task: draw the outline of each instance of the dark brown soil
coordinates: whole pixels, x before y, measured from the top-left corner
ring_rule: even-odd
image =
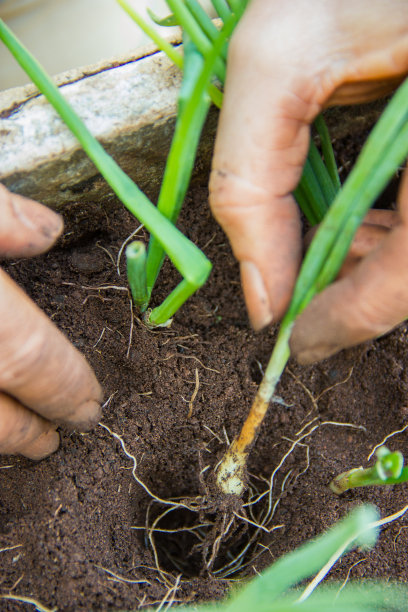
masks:
[[[242,424],[274,344],[275,328],[258,335],[250,330],[240,289],[238,270],[225,237],[210,216],[205,188],[198,186],[185,206],[180,226],[208,255],[215,265],[209,283],[183,307],[170,329],[150,331],[136,318],[131,336],[131,316],[122,260],[120,278],[113,263],[124,240],[138,226],[123,209],[103,220],[81,219],[88,227],[86,238],[79,243],[70,234],[45,257],[8,264],[8,271],[89,359],[105,389],[104,424],[123,438],[127,451],[137,458],[136,476],[159,498],[192,497],[203,493],[199,473],[207,464],[213,467]],[[63,611],[138,609],[164,601],[195,602],[221,598],[229,589],[228,576],[218,571],[236,556],[253,532],[240,521],[226,549],[220,548],[212,573],[206,572],[199,549],[193,547],[206,537],[205,526],[197,532],[157,533],[155,537],[160,573],[144,530],[131,529],[145,526],[147,510],[152,520],[165,510],[132,478],[132,462],[124,453],[118,441],[99,425],[92,433],[61,432],[61,449],[50,458],[38,463],[15,457],[0,458],[0,593],[35,598],[45,606]],[[405,324],[387,336],[305,369],[292,362],[277,391],[283,403],[273,403],[250,459],[251,480],[260,492],[267,488],[266,481],[297,438],[315,428],[292,452],[277,471],[273,496],[276,509],[269,527],[280,526],[260,539],[243,559],[242,573],[248,577],[300,543],[326,529],[358,503],[373,502],[385,517],[406,505],[406,487],[360,489],[336,498],[327,485],[338,472],[365,463],[372,448],[391,432],[402,429],[408,421],[407,328]],[[408,532],[404,517],[383,530],[373,551],[347,554],[330,575],[343,580],[351,567],[350,578],[368,577],[406,581],[408,577]],[[157,527],[170,530],[197,525],[202,518],[186,510],[175,510],[162,519]],[[167,262],[154,300],[163,298],[178,279]],[[400,433],[389,440],[387,445],[408,455],[407,433]],[[1,610],[32,610],[32,605],[3,600]],[[342,156],[350,158],[347,141]],[[199,381],[195,400],[190,402]]]

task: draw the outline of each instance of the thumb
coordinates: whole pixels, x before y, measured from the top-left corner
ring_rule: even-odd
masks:
[[[50,209],[32,200],[10,192],[2,185],[0,185],[0,257],[16,257],[23,256],[28,257],[42,253],[49,249],[61,233],[63,228],[62,218]]]

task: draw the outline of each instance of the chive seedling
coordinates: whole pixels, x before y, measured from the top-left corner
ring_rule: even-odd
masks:
[[[217,485],[223,493],[231,495],[242,495],[246,485],[246,461],[290,354],[289,341],[295,319],[304,309],[313,297],[335,279],[351,244],[353,238],[366,213],[408,154],[408,80],[406,80],[397,91],[370,135],[354,167],[342,189],[337,194],[322,222],[303,261],[288,311],[282,321],[276,344],[248,416],[237,439],[232,443],[218,467],[216,473]]]
[[[135,22],[178,67],[183,68],[183,80],[179,98],[179,105],[175,131],[158,200],[158,209],[169,219],[176,223],[189,184],[202,128],[210,107],[210,98],[218,108],[222,103],[222,93],[211,80],[210,68],[223,84],[226,72],[227,47],[229,35],[241,17],[247,4],[247,0],[236,0],[228,3],[223,0],[217,0],[213,5],[224,24],[221,31],[229,30],[223,41],[217,29],[197,0],[167,0],[167,4],[172,13],[163,19],[157,17],[148,9],[149,16],[158,24],[164,26],[180,25],[182,29],[184,58],[164,39],[150,25],[126,0],[115,0]],[[322,160],[315,144],[311,143],[308,157],[300,183],[295,193],[298,202],[310,223],[315,224],[322,219],[339,188],[340,183],[329,136],[323,120],[319,118],[315,123],[320,136],[325,164]],[[146,265],[148,299],[142,307],[142,311],[147,307],[164,258],[164,250],[152,235],[149,244]],[[165,320],[166,303],[149,313],[148,320],[153,326]],[[142,286],[138,293],[144,292]]]
[[[211,269],[211,264],[202,252],[179,231],[175,227],[171,220],[167,219],[150,201],[146,196],[105,151],[98,141],[94,138],[85,125],[68,103],[42,67],[16,37],[0,18],[0,38],[8,48],[23,69],[52,105],[80,143],[87,154],[123,203],[145,226],[157,243],[169,256],[175,266],[184,278],[166,300],[163,308],[153,316],[154,324],[163,325],[185,301],[206,281]],[[217,48],[206,62],[204,79],[211,76],[211,63],[217,55]],[[220,47],[228,33],[228,29],[220,34]]]
[[[376,451],[377,461],[373,467],[365,469],[361,467],[349,470],[337,476],[330,484],[331,489],[335,494],[340,494],[350,489],[354,488],[377,485],[389,485],[400,484],[408,481],[408,467],[404,467],[404,459],[401,451],[390,451],[386,446],[382,446]]]

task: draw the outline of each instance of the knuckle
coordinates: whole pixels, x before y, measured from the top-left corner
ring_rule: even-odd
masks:
[[[249,207],[253,208],[259,203],[266,199],[263,190],[244,179],[230,172],[214,168],[212,171],[210,179],[210,205],[214,213],[217,215],[227,216],[236,214],[237,209],[246,209]]]

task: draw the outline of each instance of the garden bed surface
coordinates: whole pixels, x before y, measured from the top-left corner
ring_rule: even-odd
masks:
[[[203,463],[215,465],[243,422],[274,344],[275,327],[257,335],[249,327],[239,282],[239,272],[225,236],[210,215],[205,186],[196,185],[189,196],[178,226],[203,249],[215,265],[210,280],[177,314],[171,329],[149,331],[136,316],[133,328],[122,257],[119,277],[115,263],[122,243],[139,224],[119,206],[114,214],[68,218],[65,235],[51,253],[35,259],[8,263],[5,267],[90,361],[103,387],[106,401],[102,422],[123,438],[128,452],[137,457],[137,476],[160,498],[195,496],[203,491],[199,476]],[[114,437],[99,425],[89,434],[61,431],[61,447],[52,457],[37,463],[18,457],[0,457],[0,593],[34,598],[45,606],[63,611],[141,609],[164,602],[198,602],[220,598],[228,591],[228,580],[204,571],[198,554],[192,548],[198,540],[189,532],[156,535],[160,572],[142,529],[148,508],[152,516],[158,512],[146,491],[132,478],[131,463]],[[383,517],[405,506],[407,487],[360,489],[337,498],[327,487],[332,478],[345,469],[365,464],[371,449],[392,431],[400,430],[408,423],[407,328],[406,323],[384,338],[347,351],[312,367],[301,367],[292,361],[277,390],[284,403],[273,403],[248,466],[260,490],[299,434],[319,425],[288,457],[277,473],[273,502],[279,501],[271,525],[280,527],[263,537],[246,559],[243,574],[249,577],[286,552],[331,526],[354,506],[367,501],[377,505]],[[384,529],[373,551],[355,551],[344,558],[329,575],[337,579],[377,578],[408,581],[408,532],[404,518]],[[179,279],[167,261],[154,299],[158,303]],[[160,526],[172,531],[197,520],[186,511],[172,513]],[[251,533],[241,529],[235,550],[221,550],[215,569],[227,563]],[[356,146],[346,138],[338,155],[344,167],[354,155]],[[388,446],[408,454],[406,432],[389,439]],[[1,610],[33,610],[31,605],[4,600]]]

